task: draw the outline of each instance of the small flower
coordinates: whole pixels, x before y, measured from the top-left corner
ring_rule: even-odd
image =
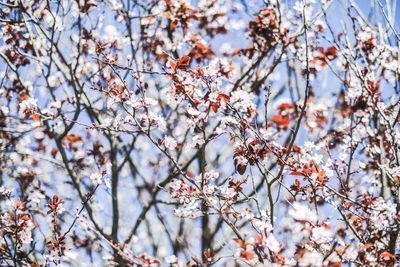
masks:
[[[178,262],[178,258],[174,255],[169,256],[165,257],[166,264],[167,263],[172,264],[176,264]]]
[[[1,105],[0,110],[4,115],[8,115],[9,112],[9,108],[6,106],[2,106]]]
[[[279,242],[276,240],[275,236],[271,233],[266,239],[266,244],[271,251],[277,253],[281,250],[281,246]]]
[[[294,219],[298,221],[308,221],[312,223],[315,223],[317,220],[317,214],[306,206],[297,202],[296,201],[293,205],[293,209],[292,209],[289,211],[289,215]]]
[[[37,110],[37,100],[33,98],[30,97],[26,99],[19,104],[19,113],[21,117],[25,116],[26,115],[30,115],[36,112]]]
[[[89,177],[92,182],[94,183],[92,184],[99,185],[102,183],[102,174],[99,173],[99,172],[95,172],[97,173],[94,173]]]
[[[164,141],[164,146],[168,149],[172,149],[176,148],[177,144],[176,140],[172,137],[169,136],[165,138]]]

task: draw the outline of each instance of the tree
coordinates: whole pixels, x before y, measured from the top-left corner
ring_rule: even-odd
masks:
[[[70,1],[32,0],[5,0],[0,3],[0,214],[0,263],[6,266],[47,265],[188,266],[396,266],[400,258],[398,239],[400,228],[399,163],[400,71],[399,37],[396,24],[396,1],[372,0],[370,8],[362,1],[345,0],[253,1],[225,0],[174,1],[168,0],[76,0]]]

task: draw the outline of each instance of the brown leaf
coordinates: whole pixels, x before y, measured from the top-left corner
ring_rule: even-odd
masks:
[[[79,135],[71,134],[67,134],[69,135],[65,136],[65,138],[68,142],[73,143],[78,142],[82,140],[80,136]]]
[[[177,63],[176,64],[176,69],[188,70],[189,68],[189,66],[191,58],[189,56],[185,55],[178,59]]]
[[[238,164],[237,167],[236,167],[239,174],[242,175],[245,173],[247,166],[247,165],[242,164]]]

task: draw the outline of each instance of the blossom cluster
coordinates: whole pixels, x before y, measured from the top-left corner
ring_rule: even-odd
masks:
[[[79,0],[73,1],[5,0],[0,2],[0,265],[137,266],[397,266],[400,262],[399,236],[400,232],[400,54],[395,9],[396,1],[373,1],[372,10],[356,1],[306,0],[289,1],[185,0]]]

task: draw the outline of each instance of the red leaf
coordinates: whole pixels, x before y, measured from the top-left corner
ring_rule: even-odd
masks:
[[[185,55],[178,59],[177,64],[176,62],[176,67],[177,69],[181,69],[185,70],[189,69],[189,66],[191,58],[189,56]]]
[[[176,71],[176,67],[177,65],[175,61],[171,59],[168,59],[167,64],[166,62],[166,66],[174,71]]]
[[[211,109],[215,112],[217,112],[219,108],[220,104],[218,103],[211,103]]]
[[[349,207],[353,206],[353,203],[349,202],[344,202],[343,205],[343,207],[347,208],[351,208]]]
[[[366,244],[360,247],[362,248],[360,249],[367,250],[370,248],[372,248],[375,246],[373,244],[369,243]]]
[[[69,142],[74,143],[82,140],[80,136],[78,135],[73,134],[69,134],[64,138]]]
[[[291,187],[291,189],[296,191],[300,190],[301,186],[301,184],[299,180],[297,179],[296,178],[295,182]]]
[[[33,120],[37,122],[38,121],[40,120],[40,116],[37,114],[33,114],[32,117]]]
[[[236,167],[239,174],[242,175],[245,173],[247,166],[248,165],[240,164],[238,165],[236,166],[238,167]]]
[[[51,150],[51,154],[54,159],[56,155],[57,155],[58,151],[56,148],[52,148]]]
[[[241,253],[241,257],[247,260],[252,260],[254,257],[253,252],[246,250],[242,252]]]
[[[222,100],[227,103],[230,101],[230,97],[227,95],[222,93],[218,93],[218,97],[217,98],[218,100]]]
[[[337,56],[337,49],[335,47],[331,46],[332,47],[329,47],[325,50],[324,55],[325,53],[325,57],[326,57],[330,60],[332,60],[336,58]]]
[[[289,116],[285,115],[287,116],[278,115],[274,115],[272,119],[280,128],[287,129],[289,125],[290,121]]]
[[[395,257],[394,256],[394,255],[386,251],[384,253],[383,251],[380,255],[380,259],[381,258],[385,260],[389,260]]]

